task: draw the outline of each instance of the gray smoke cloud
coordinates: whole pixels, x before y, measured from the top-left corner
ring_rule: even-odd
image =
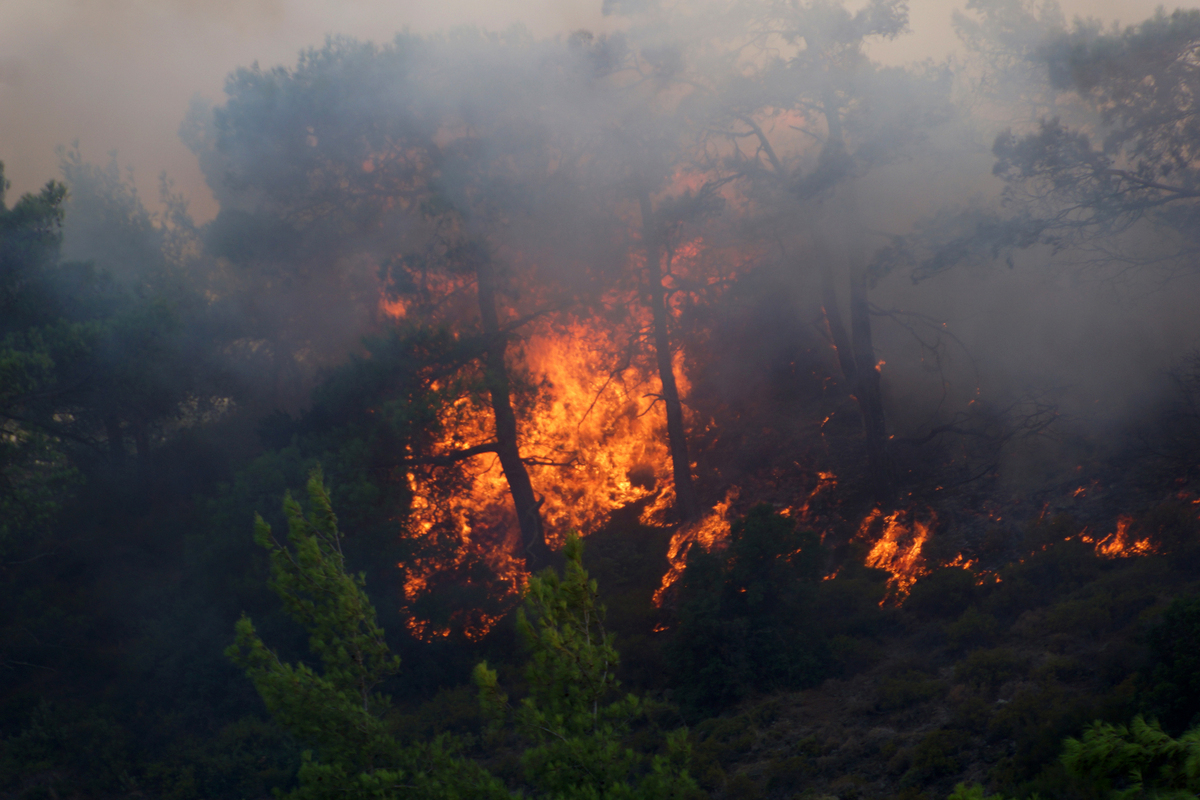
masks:
[[[7,0],[0,4],[0,152],[15,193],[30,192],[58,173],[55,147],[77,140],[91,160],[103,161],[111,150],[118,150],[122,161],[137,168],[137,184],[146,198],[154,200],[158,173],[165,169],[192,200],[192,213],[202,221],[217,213],[192,155],[175,134],[194,93],[219,102],[225,76],[237,66],[291,64],[300,48],[320,45],[326,34],[343,34],[383,43],[404,28],[423,33],[469,24],[497,30],[519,22],[539,36],[565,35],[576,29],[604,30],[614,23],[601,15],[601,3],[588,0],[454,0],[436,3],[386,0],[161,0]],[[957,0],[914,0],[910,5],[912,33],[876,48],[872,55],[888,63],[941,58],[958,48],[949,19],[964,3]],[[1080,14],[1131,22],[1150,16],[1157,0],[1068,0],[1061,5],[1068,18]]]
[[[55,147],[78,140],[85,158],[102,163],[110,150],[135,169],[134,180],[147,205],[154,206],[159,171],[169,172],[198,222],[213,220],[219,210],[196,156],[176,134],[198,94],[219,107],[225,102],[222,86],[232,69],[253,64],[294,66],[297,52],[337,34],[382,43],[404,28],[423,34],[468,24],[495,31],[523,23],[536,38],[565,37],[575,30],[612,31],[625,23],[603,15],[598,1],[410,2],[305,0],[120,2],[10,0],[0,8],[0,153],[16,196],[59,174]],[[876,288],[875,303],[947,322],[966,348],[947,369],[956,393],[949,408],[965,406],[976,387],[997,398],[1053,389],[1065,415],[1110,421],[1136,414],[1161,393],[1163,375],[1195,344],[1200,334],[1189,299],[1197,295],[1196,279],[1182,278],[1165,291],[1150,274],[1114,282],[1038,251],[1027,251],[1012,269],[957,270],[912,286],[903,275],[889,276]],[[934,132],[918,155],[881,167],[861,183],[858,206],[864,228],[882,234],[907,231],[915,221],[948,205],[999,196],[1000,182],[991,176],[990,143],[1002,121],[989,119],[985,101],[976,117]],[[913,0],[907,34],[871,45],[867,54],[889,65],[962,56],[950,19],[967,3]],[[942,384],[927,373],[907,331],[880,324],[876,344],[887,364],[885,375],[891,401],[901,409],[893,421],[920,425],[918,415],[906,420],[903,409],[934,406]],[[512,228],[529,251],[557,252],[564,264],[583,257],[569,250],[601,225],[553,199],[544,203],[544,213],[560,215],[550,226],[535,218],[526,229]],[[1132,23],[1152,15],[1156,0],[1074,0],[1061,4],[1065,19],[1083,15]],[[547,99],[553,126],[573,118],[581,131],[604,112],[577,96]],[[802,307],[819,293],[814,273],[796,280]],[[352,343],[360,331],[357,319],[336,330],[337,341]],[[372,268],[362,269],[365,298],[373,299]],[[960,87],[954,101],[964,108],[976,101]],[[794,253],[806,247],[803,233],[785,243]],[[296,319],[306,320],[306,298],[297,301]],[[660,54],[669,53],[672,31],[664,36]],[[815,169],[801,150],[794,163]],[[882,235],[869,240],[871,248],[887,242]]]

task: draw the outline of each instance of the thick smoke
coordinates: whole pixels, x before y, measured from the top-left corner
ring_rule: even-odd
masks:
[[[79,137],[79,146],[58,153],[78,196],[68,211],[64,252],[133,285],[147,256],[135,247],[176,248],[159,273],[194,276],[228,328],[222,351],[233,356],[258,409],[301,413],[321,378],[391,324],[386,313],[445,325],[465,338],[489,323],[471,303],[483,248],[498,266],[492,289],[506,325],[556,314],[603,317],[644,375],[670,371],[654,352],[673,347],[698,393],[681,392],[694,430],[755,414],[800,432],[813,412],[857,433],[856,414],[919,484],[925,442],[968,473],[981,462],[1015,485],[1069,480],[1091,437],[1115,441],[1153,413],[1200,334],[1190,307],[1196,277],[1111,256],[1150,252],[1158,243],[1146,225],[1100,241],[986,240],[1032,213],[992,170],[997,133],[1030,134],[1044,118],[1096,133],[1105,124],[1075,94],[1050,82],[1041,47],[1070,29],[1071,7],[970,4],[966,9],[892,2],[840,5],[610,3],[548,10],[516,28],[516,9],[451,7],[439,12],[351,3],[332,21],[316,3],[213,4],[9,7],[8,54],[0,65],[0,106],[2,155],[18,192],[53,174],[43,142]],[[746,374],[769,374],[782,363],[840,387],[841,407],[764,406],[753,393],[774,391]],[[102,175],[122,190],[108,198],[149,237],[132,245],[118,241],[86,181]],[[662,280],[643,280],[639,269],[665,272],[677,339],[651,342]],[[715,466],[700,488],[708,508],[723,496]],[[106,172],[85,166],[92,153],[119,150]],[[989,443],[954,457],[954,436]],[[758,328],[737,317],[739,307],[761,313]],[[715,433],[702,446],[723,458]],[[518,352],[525,332],[506,331]],[[393,40],[379,31],[410,26]]]

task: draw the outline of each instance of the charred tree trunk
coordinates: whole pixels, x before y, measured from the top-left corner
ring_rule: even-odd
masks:
[[[850,286],[850,332],[846,330],[840,311],[829,254],[820,251],[822,286],[822,309],[843,377],[853,393],[862,420],[868,465],[868,478],[874,500],[881,504],[890,503],[894,489],[880,381],[880,374],[874,352],[865,271],[851,267]]]
[[[851,265],[850,310],[854,357],[857,367],[855,394],[862,417],[867,451],[869,480],[874,498],[879,504],[888,504],[893,498],[893,479],[881,390],[880,369],[874,352],[867,291],[867,278],[863,268]]]
[[[857,374],[854,351],[848,334],[842,320],[835,287],[831,259],[827,251],[821,248],[817,255],[821,259],[822,307],[827,327],[837,355],[839,366],[849,386],[855,386],[857,379]]]
[[[500,327],[496,304],[496,281],[494,267],[486,254],[479,258],[476,270],[478,297],[486,344],[484,381],[491,398],[496,430],[496,451],[512,496],[520,530],[527,566],[531,569],[550,564],[550,555],[540,514],[541,502],[537,498],[527,471],[519,452],[517,423],[511,400],[511,384],[506,364],[507,336]]]
[[[853,229],[857,213],[853,185],[852,163],[845,148],[838,101],[831,91],[824,97],[824,111],[829,133],[822,158],[831,169],[841,161],[842,179],[846,181],[846,207],[842,212],[849,229],[846,245],[850,288],[850,333],[848,337],[838,307],[831,260],[824,248],[818,246],[818,256],[821,260],[823,304],[827,324],[836,349],[841,370],[854,395],[862,419],[868,464],[868,478],[874,500],[881,505],[891,503],[894,486],[880,382],[880,372],[874,351],[868,297],[868,285],[861,235]]]
[[[662,387],[662,398],[666,411],[669,450],[671,454],[677,513],[684,522],[698,520],[701,515],[700,503],[693,484],[681,403],[673,370],[668,323],[669,318],[660,260],[660,245],[656,231],[648,193],[640,196],[643,241],[645,246],[657,365]]]

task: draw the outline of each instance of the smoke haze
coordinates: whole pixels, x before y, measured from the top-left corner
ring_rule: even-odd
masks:
[[[164,169],[191,201],[191,213],[202,223],[216,214],[216,206],[191,155],[176,134],[193,94],[220,103],[225,77],[238,66],[292,64],[301,48],[320,45],[326,35],[344,34],[367,41],[385,42],[404,28],[423,34],[466,24],[497,31],[519,23],[538,36],[564,35],[581,28],[598,32],[613,27],[614,21],[602,15],[599,2],[538,0],[428,2],[375,0],[269,0],[212,2],[112,0],[8,0],[0,6],[0,151],[15,195],[34,190],[59,172],[55,148],[78,140],[87,158],[99,162],[116,150],[122,164],[134,168],[137,187],[152,206],[157,198],[157,177]],[[917,0],[911,4],[911,33],[875,47],[873,55],[889,64],[942,57],[958,49],[950,15],[964,4],[950,0]],[[1066,1],[1062,5],[1066,18],[1082,15],[1129,23],[1148,17],[1158,4],[1153,0]]]

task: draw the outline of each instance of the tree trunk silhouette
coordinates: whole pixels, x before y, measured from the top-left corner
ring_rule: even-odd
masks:
[[[644,192],[639,197],[642,221],[642,235],[645,248],[657,365],[662,387],[662,398],[666,410],[668,438],[676,497],[676,509],[682,521],[694,521],[701,516],[700,503],[693,484],[681,403],[673,370],[668,324],[669,318],[660,260],[660,244],[648,194]]]
[[[856,402],[862,421],[868,466],[868,479],[873,499],[880,504],[887,504],[893,499],[894,485],[882,398],[880,376],[873,346],[865,269],[851,266],[850,287],[850,331],[846,330],[840,311],[829,254],[818,247],[818,256],[821,260],[822,306],[826,324],[836,352],[840,370]]]
[[[865,268],[857,264],[851,264],[850,310],[854,355],[856,365],[855,396],[862,416],[867,453],[869,481],[875,501],[881,505],[889,503],[893,500],[893,479],[881,390],[880,371],[873,346],[869,307],[867,296],[867,278]]]
[[[486,349],[484,363],[484,382],[490,394],[496,429],[496,451],[512,496],[519,525],[526,564],[531,569],[548,565],[551,556],[546,540],[540,512],[541,502],[537,498],[519,451],[517,423],[511,400],[511,384],[506,363],[507,335],[501,330],[496,305],[496,282],[494,266],[487,255],[483,253],[476,264],[477,290]]]
[[[874,351],[868,297],[868,284],[861,232],[855,229],[857,217],[852,163],[846,150],[836,97],[828,92],[824,99],[824,112],[829,134],[820,159],[845,180],[845,208],[840,212],[847,227],[846,254],[850,287],[849,296],[850,330],[848,335],[842,321],[833,277],[832,258],[818,235],[817,257],[821,260],[822,298],[826,321],[838,355],[839,365],[859,408],[863,426],[868,465],[868,480],[875,503],[882,505],[892,502],[894,489],[893,472],[889,451],[878,364]]]

